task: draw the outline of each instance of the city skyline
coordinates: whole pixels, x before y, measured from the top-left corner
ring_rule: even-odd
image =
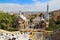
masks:
[[[60,0],[0,0],[0,11],[4,11],[11,12],[11,11],[15,12],[22,11],[22,12],[27,11],[31,11],[29,12],[33,11],[34,12],[47,11],[47,1],[49,4],[49,11],[57,10],[60,9],[60,5],[58,5],[60,2]]]

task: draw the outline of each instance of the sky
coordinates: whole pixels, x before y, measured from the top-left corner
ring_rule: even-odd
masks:
[[[52,11],[60,9],[60,5],[58,4],[60,4],[60,0],[0,0],[0,11],[12,12],[16,12],[20,11],[24,12],[29,11],[38,12],[43,11],[47,11],[47,1],[49,5],[49,11]]]
[[[46,2],[50,0],[0,0],[0,3],[12,3],[23,4],[29,4],[34,3],[34,1]]]

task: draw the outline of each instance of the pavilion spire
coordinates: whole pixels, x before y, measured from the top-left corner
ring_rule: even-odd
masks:
[[[47,14],[49,10],[49,3],[47,1]]]
[[[47,17],[49,20],[49,3],[47,1]]]

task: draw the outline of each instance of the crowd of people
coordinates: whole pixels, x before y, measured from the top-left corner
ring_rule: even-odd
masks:
[[[0,40],[30,40],[29,36],[30,32],[25,32],[27,33],[21,32],[23,33],[12,34],[4,33],[0,33]]]

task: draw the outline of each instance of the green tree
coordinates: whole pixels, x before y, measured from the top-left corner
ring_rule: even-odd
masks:
[[[10,26],[11,28],[16,18],[16,16],[13,16],[6,13],[0,13],[0,29],[1,29],[9,30]]]

